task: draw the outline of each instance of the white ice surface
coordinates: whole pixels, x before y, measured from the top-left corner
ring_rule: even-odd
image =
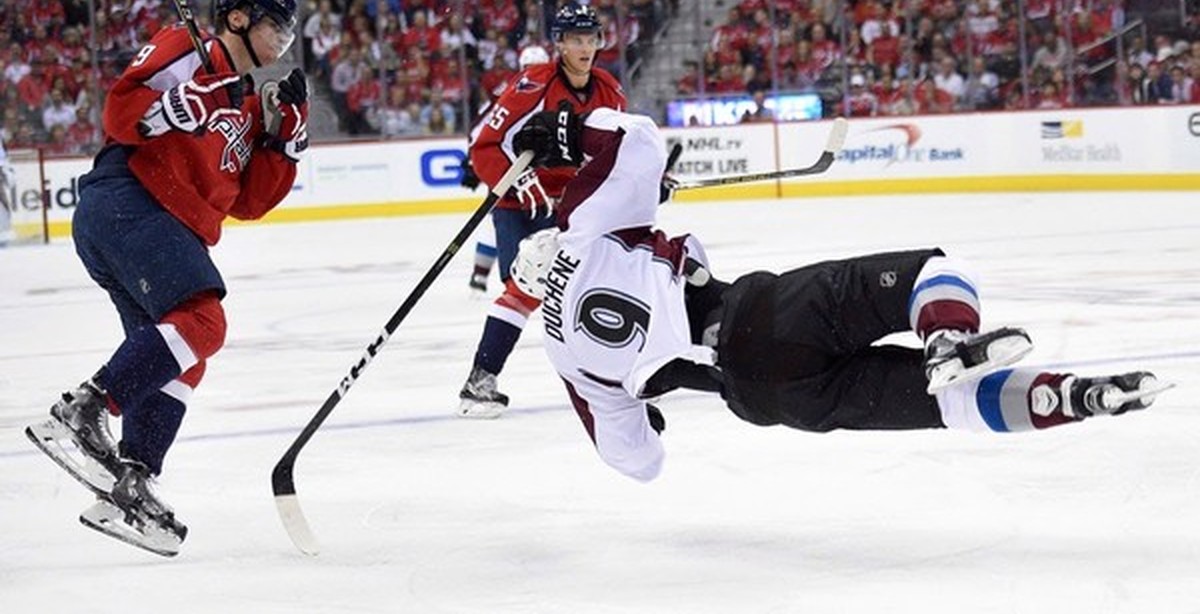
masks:
[[[269,486],[270,469],[465,220],[466,215],[230,228],[214,254],[228,284],[229,342],[210,366],[167,463],[161,492],[192,531],[179,558],[164,560],[96,534],[75,521],[90,496],[24,439],[23,425],[42,418],[58,394],[94,372],[120,340],[116,313],[78,265],[70,242],[0,250],[0,608],[1,612],[193,612],[882,613],[1200,613],[1200,376],[1200,205],[1195,194],[1115,194],[931,196],[676,205],[661,210],[665,229],[699,235],[719,277],[877,251],[935,245],[972,260],[984,275],[984,324],[1026,326],[1038,346],[1025,364],[1071,366],[1080,374],[1150,369],[1180,385],[1150,411],[1030,434],[1000,436],[943,431],[815,434],[743,424],[715,398],[691,394],[665,400],[667,464],[661,479],[644,486],[611,471],[596,457],[540,347],[539,319],[529,326],[501,379],[514,408],[497,422],[462,421],[451,416],[488,304],[467,298],[471,245],[458,255],[302,453],[295,471],[299,497],[324,550],[314,559],[294,551],[277,518]]]

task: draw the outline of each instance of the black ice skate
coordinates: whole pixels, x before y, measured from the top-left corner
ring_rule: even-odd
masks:
[[[460,404],[457,415],[464,418],[493,419],[501,416],[509,402],[508,396],[498,391],[497,387],[496,376],[479,367],[473,367],[468,379],[460,392]]]
[[[982,377],[1019,360],[1031,351],[1033,347],[1030,338],[1023,330],[1015,328],[1001,328],[985,333],[969,333],[953,330],[941,330],[933,332],[926,341],[925,356],[925,369],[929,384],[927,390],[930,394],[959,382],[964,382]]]
[[[487,289],[488,272],[475,270],[469,280],[469,286],[475,293],[486,293]]]
[[[1174,387],[1174,383],[1162,383],[1150,372],[1132,372],[1121,375],[1101,377],[1082,378],[1071,375],[1062,378],[1056,385],[1046,384],[1035,387],[1031,392],[1032,411],[1046,417],[1058,410],[1069,418],[1082,419],[1098,415],[1116,415],[1147,408],[1153,403],[1159,393]]]
[[[187,527],[176,520],[173,511],[157,497],[153,489],[154,482],[149,468],[139,462],[129,459],[121,459],[118,471],[120,477],[109,495],[99,497],[96,503],[81,514],[80,520],[84,525],[117,539],[156,554],[169,557],[178,554],[181,545],[187,534]]]
[[[78,481],[98,495],[108,495],[116,480],[115,475],[119,466],[117,448],[108,427],[105,393],[89,380],[73,390],[63,393],[62,398],[50,409],[51,419],[25,428],[26,436],[46,454]],[[71,442],[73,446],[65,446],[65,442]]]

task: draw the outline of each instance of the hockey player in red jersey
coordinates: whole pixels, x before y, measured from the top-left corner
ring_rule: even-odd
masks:
[[[474,267],[469,278],[469,287],[479,294],[487,291],[487,280],[493,268],[497,255],[495,230],[493,224],[483,224],[479,229],[474,258]],[[509,80],[485,91],[488,99],[477,116],[478,120],[469,133],[468,142],[468,150],[485,124],[482,120],[489,118],[492,105],[519,78],[520,73],[509,75]],[[543,47],[534,45],[523,49],[518,58],[518,68],[522,71],[531,66],[550,63],[549,55]],[[480,180],[467,158],[463,163],[463,177],[461,183],[464,187],[473,190],[479,185]]]
[[[604,40],[600,23],[593,8],[571,2],[558,9],[552,30],[559,61],[528,67],[494,105],[469,153],[472,166],[486,184],[493,186],[508,169],[517,156],[512,147],[512,137],[537,113],[565,106],[577,114],[599,108],[624,109],[626,102],[621,86],[612,75],[593,65]],[[500,200],[492,214],[504,291],[491,305],[469,376],[460,393],[459,416],[470,418],[494,418],[501,415],[508,402],[507,396],[499,392],[496,380],[538,301],[522,292],[509,281],[509,269],[520,240],[532,233],[555,225],[554,208],[565,184],[575,175],[575,168],[529,169],[516,180],[514,188]]]
[[[226,324],[221,302],[227,290],[207,250],[218,242],[224,218],[259,219],[288,195],[296,175],[296,165],[307,146],[307,82],[299,68],[280,81],[265,84],[258,94],[247,89],[245,76],[251,69],[275,63],[293,42],[296,17],[295,0],[215,0],[213,14],[217,37],[202,37],[207,60],[197,51],[183,23],[163,28],[140,50],[109,93],[102,113],[106,144],[96,157],[93,169],[80,180],[80,200],[72,222],[76,250],[91,277],[108,292],[124,328],[125,340],[92,378],[66,393],[51,409],[49,421],[29,427],[25,433],[54,460],[97,495],[99,501],[80,516],[85,525],[139,547],[167,556],[177,553],[187,531],[151,486],[175,437],[192,392],[201,381],[207,362],[224,343]],[[121,416],[121,442],[114,442],[107,423],[108,412]]]
[[[550,361],[566,385],[571,402],[603,461],[624,474],[645,482],[659,475],[665,454],[659,436],[666,424],[661,413],[646,401],[681,387],[719,393],[736,416],[757,425],[783,425],[807,431],[951,428],[1006,432],[1048,428],[1101,415],[1144,409],[1165,387],[1144,370],[1105,378],[1006,367],[1033,348],[1024,330],[1003,328],[981,333],[977,284],[964,264],[936,248],[874,255],[821,263],[778,274],[758,270],[726,284],[711,277],[703,247],[694,236],[669,237],[654,227],[667,155],[663,139],[651,119],[599,108],[583,118],[552,112],[535,116],[513,137],[516,150],[533,150],[535,165],[584,165],[565,190],[558,208],[558,229],[541,230],[523,241],[512,272],[514,283],[543,301],[544,343]],[[924,349],[876,344],[884,336],[910,330],[924,340]]]

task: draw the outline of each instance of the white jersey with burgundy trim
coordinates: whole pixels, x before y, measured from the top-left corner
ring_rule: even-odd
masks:
[[[657,434],[648,423],[645,402],[638,397],[647,380],[662,366],[678,357],[712,365],[712,350],[691,343],[684,297],[683,261],[695,239],[686,236],[671,239],[653,228],[659,188],[666,161],[666,148],[656,126],[649,118],[598,108],[586,118],[580,143],[588,161],[567,187],[560,208],[560,249],[548,273],[542,308],[546,349],[553,366],[566,383],[573,404],[605,462],[625,474],[643,481],[655,478],[662,468],[663,450]]]

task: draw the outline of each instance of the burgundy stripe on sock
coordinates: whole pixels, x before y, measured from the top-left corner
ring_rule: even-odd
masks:
[[[1032,401],[1031,396],[1032,390],[1041,385],[1048,385],[1058,391],[1066,374],[1040,373],[1032,382],[1026,394],[1027,407],[1031,408],[1030,413],[1031,422],[1035,428],[1039,430],[1049,428],[1076,421],[1079,419],[1064,415],[1062,404],[1050,416],[1040,416],[1032,411]]]
[[[950,300],[934,300],[922,306],[918,314],[916,332],[924,339],[935,330],[946,329],[960,330],[970,332],[978,332],[980,324],[980,317],[978,311],[968,304],[960,301]]]

